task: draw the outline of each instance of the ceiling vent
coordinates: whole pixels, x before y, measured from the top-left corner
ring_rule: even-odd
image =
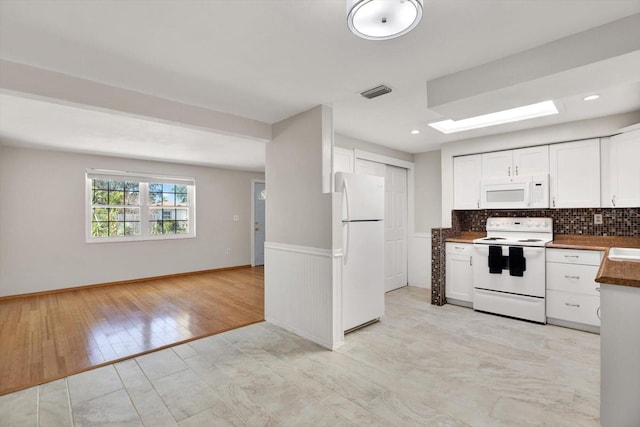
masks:
[[[372,99],[385,94],[389,93],[393,90],[385,85],[381,85],[376,87],[366,90],[362,92],[361,93],[362,96],[368,99]]]

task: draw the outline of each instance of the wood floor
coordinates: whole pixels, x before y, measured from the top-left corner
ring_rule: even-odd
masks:
[[[111,362],[124,359],[157,349],[251,324],[264,319],[264,272],[262,266],[213,272],[133,283],[83,289],[51,294],[24,297],[0,301],[0,395],[46,382]]]

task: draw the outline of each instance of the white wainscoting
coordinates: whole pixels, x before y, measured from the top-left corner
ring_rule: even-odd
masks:
[[[324,249],[266,242],[265,247],[265,320],[330,349],[335,349],[344,343],[344,335],[342,329],[342,319],[341,250]]]
[[[414,233],[409,236],[408,247],[408,283],[412,286],[427,288],[431,288],[431,234],[427,233]]]

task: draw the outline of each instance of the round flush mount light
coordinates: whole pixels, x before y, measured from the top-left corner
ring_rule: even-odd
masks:
[[[590,101],[598,99],[601,96],[598,94],[592,94],[594,95],[590,95],[583,98],[585,102],[586,101]]]
[[[404,35],[416,27],[422,18],[423,10],[423,0],[347,0],[347,14],[348,28],[356,35],[367,40],[389,40]]]

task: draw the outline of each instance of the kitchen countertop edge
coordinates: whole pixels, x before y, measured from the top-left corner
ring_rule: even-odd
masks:
[[[636,237],[586,236],[582,235],[557,235],[553,241],[546,245],[547,248],[589,250],[605,251],[604,255],[595,279],[597,283],[634,287],[640,288],[640,262],[634,261],[610,260],[608,257],[608,252],[611,247],[625,247],[640,248],[640,238]]]

